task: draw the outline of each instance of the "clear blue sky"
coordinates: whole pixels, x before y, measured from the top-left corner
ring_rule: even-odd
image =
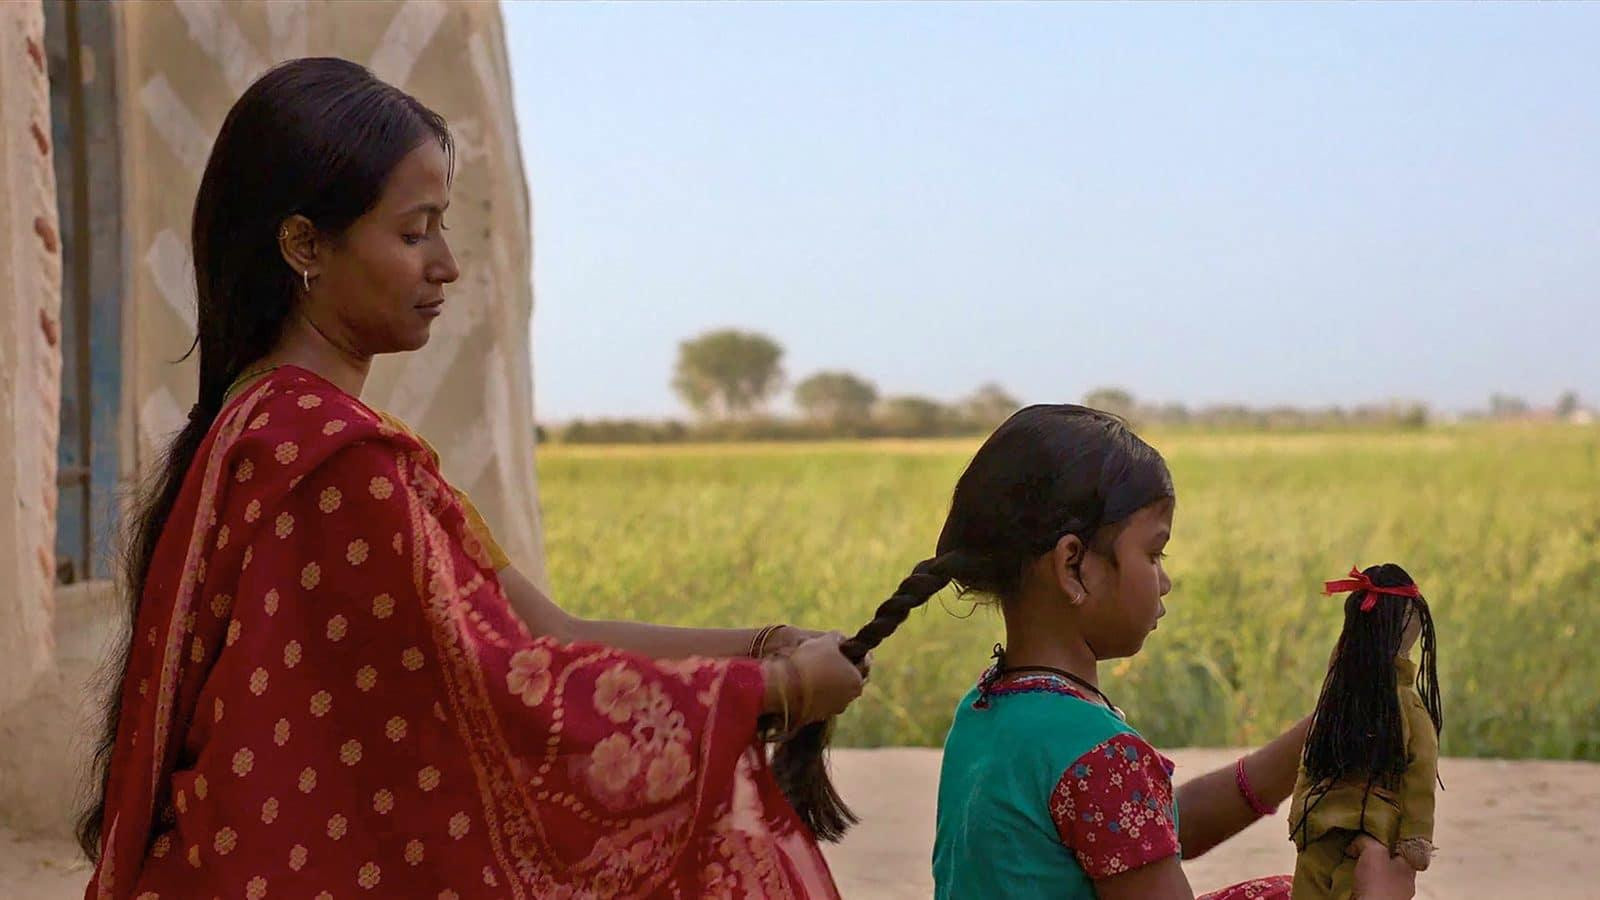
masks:
[[[781,342],[791,383],[818,369],[851,369],[884,391],[954,399],[993,379],[1025,401],[1075,400],[1093,386],[1120,385],[1149,400],[1319,405],[1419,398],[1447,411],[1482,406],[1494,390],[1548,404],[1566,387],[1600,402],[1600,5],[612,5],[508,3],[504,7],[521,139],[535,213],[535,375],[539,418],[683,414],[668,385],[679,340],[718,326],[761,330]]]

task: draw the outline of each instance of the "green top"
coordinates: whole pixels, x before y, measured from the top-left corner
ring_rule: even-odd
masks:
[[[1094,900],[1093,881],[1177,854],[1176,817],[1168,762],[1158,754],[1116,713],[1086,696],[1063,677],[1040,673],[1017,674],[1004,677],[986,693],[974,686],[961,700],[945,743],[939,787],[933,866],[937,898],[1060,898]]]

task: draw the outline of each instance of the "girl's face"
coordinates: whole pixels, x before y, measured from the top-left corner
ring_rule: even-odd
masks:
[[[1085,592],[1079,610],[1079,628],[1098,660],[1135,656],[1166,611],[1162,598],[1171,591],[1171,582],[1163,567],[1164,549],[1170,538],[1176,502],[1170,498],[1145,506],[1126,519],[1108,554],[1092,551],[1085,554],[1080,571]]]

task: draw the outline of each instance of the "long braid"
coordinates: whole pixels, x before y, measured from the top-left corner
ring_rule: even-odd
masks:
[[[773,755],[772,768],[778,783],[801,819],[820,841],[837,842],[859,819],[844,802],[831,781],[826,764],[825,751],[831,737],[832,719],[806,725],[780,743]],[[904,622],[912,610],[924,604],[971,566],[973,557],[955,550],[918,563],[890,597],[879,605],[873,618],[853,636],[841,644],[842,653],[854,663],[860,664],[865,657]]]
[[[856,634],[842,644],[842,651],[852,662],[859,663],[906,620],[912,610],[923,605],[935,594],[949,585],[969,557],[959,551],[953,551],[918,563],[887,600],[880,604],[872,619],[858,630]]]
[[[1151,503],[1174,496],[1170,473],[1158,452],[1137,437],[1115,416],[1072,404],[1032,405],[1016,412],[984,441],[958,480],[933,558],[919,562],[863,627],[840,645],[843,654],[858,665],[906,620],[908,614],[951,583],[1001,602],[1016,595],[1027,564],[1053,549],[1065,533],[1091,535],[1100,527],[1120,522]],[[837,841],[857,819],[832,786],[824,759],[832,722],[818,722],[802,728],[778,745],[771,762],[774,774],[794,809],[819,840]]]

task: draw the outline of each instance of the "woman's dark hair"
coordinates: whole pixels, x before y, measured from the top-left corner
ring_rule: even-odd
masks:
[[[1077,405],[1034,405],[1011,415],[981,446],[958,481],[934,557],[918,563],[867,624],[841,646],[846,656],[856,663],[896,630],[912,611],[948,585],[1002,600],[1016,596],[1025,568],[1070,533],[1100,552],[1108,552],[1116,525],[1147,505],[1174,496],[1171,477],[1161,456],[1113,415]],[[823,755],[832,723],[815,723],[799,730],[779,746],[773,758],[774,773],[793,806],[818,839],[836,842],[857,819],[831,785]]]
[[[122,564],[130,624],[135,621],[153,554],[191,463],[223,404],[227,388],[250,365],[273,349],[291,312],[299,279],[280,254],[278,231],[289,216],[303,215],[325,236],[334,240],[377,203],[389,175],[402,159],[429,140],[438,142],[453,162],[453,143],[445,120],[408,94],[384,82],[358,64],[335,58],[305,58],[282,63],[262,75],[233,105],[219,131],[197,192],[192,218],[192,245],[197,297],[197,334],[187,356],[199,350],[198,402],[141,487],[130,508]],[[114,747],[131,647],[131,635],[105,672],[110,679],[103,730],[93,758],[94,795],[77,822],[78,844],[92,861],[98,860],[110,759]]]
[[[1396,789],[1407,765],[1395,659],[1400,651],[1404,631],[1412,616],[1419,617],[1422,658],[1416,686],[1436,731],[1442,733],[1443,720],[1436,666],[1436,635],[1427,600],[1379,594],[1370,610],[1361,611],[1369,592],[1356,589],[1346,598],[1344,625],[1318,699],[1302,760],[1311,787],[1300,827],[1317,801],[1339,782],[1352,778],[1363,778],[1371,785]],[[1390,563],[1367,568],[1362,573],[1378,587],[1409,587],[1415,583],[1401,566]]]

